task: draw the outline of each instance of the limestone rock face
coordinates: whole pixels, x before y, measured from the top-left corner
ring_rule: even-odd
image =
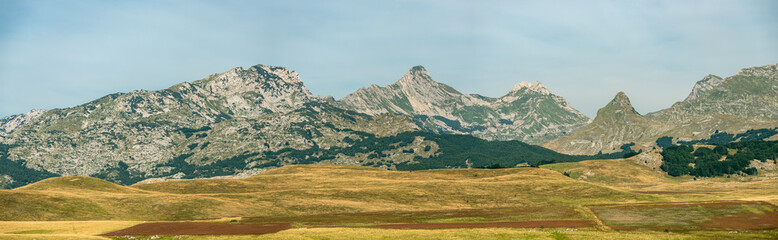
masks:
[[[33,109],[27,113],[14,115],[10,116],[0,119],[0,142],[2,142],[3,137],[13,132],[17,129],[21,127],[25,124],[34,120],[42,115],[46,110],[37,109]]]
[[[304,86],[297,73],[286,68],[261,65],[257,65],[245,70],[240,67],[232,69],[226,72],[212,75],[205,79],[187,86],[209,95],[218,98],[226,98],[224,106],[230,109],[245,113],[253,111],[259,108],[274,112],[283,112],[295,109],[312,100],[313,96]]]
[[[568,134],[589,122],[587,117],[571,107],[563,98],[556,95],[539,82],[532,83],[522,82],[513,87],[506,95],[499,98],[493,98],[472,94],[464,94],[445,84],[435,82],[423,66],[415,66],[395,83],[384,87],[373,85],[367,88],[362,88],[337,101],[337,106],[371,115],[394,113],[414,116],[417,123],[425,130],[438,133],[469,134],[489,140],[518,140],[533,143],[541,143],[557,137]]]
[[[711,74],[696,83],[688,97],[683,101],[687,101],[695,99],[702,95],[713,88],[723,83],[724,79],[717,76]]]

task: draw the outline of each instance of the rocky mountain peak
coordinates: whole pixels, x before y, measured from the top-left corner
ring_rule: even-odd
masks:
[[[413,67],[408,71],[421,72],[425,72],[426,74],[427,70],[421,65],[418,65]]]
[[[215,93],[219,93],[223,95],[231,95],[237,92],[241,92],[250,91],[273,85],[286,85],[302,87],[300,90],[310,93],[305,89],[299,76],[296,72],[286,68],[280,67],[261,65],[255,65],[246,70],[241,67],[236,67],[225,72],[212,75],[200,82],[200,85],[211,90]]]
[[[639,115],[639,113],[635,110],[631,104],[630,100],[624,92],[618,92],[612,101],[611,101],[604,107],[599,110],[598,111],[596,118],[597,119],[601,118],[615,114],[635,114]]]
[[[632,108],[631,102],[630,101],[627,95],[623,92],[618,92],[616,96],[614,98],[610,103],[610,105],[614,105],[619,107],[622,108]]]
[[[281,67],[262,65],[256,65],[246,69],[240,67],[234,68],[222,73],[214,74],[202,80],[191,83],[208,92],[209,95],[219,98],[224,97],[228,99],[235,104],[240,105],[246,105],[243,99],[247,94],[259,98],[250,101],[258,102],[263,107],[272,111],[275,111],[292,109],[306,102],[312,101],[314,97],[304,85],[297,72]]]
[[[529,82],[525,81],[521,81],[513,87],[511,89],[509,92],[512,92],[517,91],[522,89],[531,87],[533,85]]]
[[[553,94],[553,92],[544,85],[538,81],[531,83],[524,81],[517,83],[514,87],[513,86],[509,92],[510,93],[516,92],[525,89],[537,92],[543,94]]]
[[[270,79],[275,79],[283,81],[287,83],[294,84],[302,83],[302,82],[297,72],[291,70],[283,67],[270,66],[264,65],[259,64],[251,67],[248,71],[251,72],[255,72],[259,75],[273,75],[279,77]]]
[[[709,90],[719,85],[724,82],[724,79],[715,75],[709,74],[701,80],[697,82],[693,88],[692,92],[687,97],[684,101],[692,100],[698,98]]]
[[[605,106],[598,110],[597,115],[593,121],[570,136],[563,136],[552,141],[544,145],[544,147],[568,154],[588,155],[600,152],[605,153],[611,153],[621,151],[626,143],[634,146],[633,150],[640,149],[647,149],[647,145],[635,145],[639,142],[635,139],[640,139],[644,136],[648,136],[653,141],[659,137],[650,137],[661,133],[667,130],[667,125],[644,117],[634,110],[628,97],[624,92],[618,92],[614,98]]]
[[[437,83],[432,78],[426,69],[423,66],[419,65],[411,68],[402,78],[398,80],[396,84],[403,86],[426,85],[433,84]]]

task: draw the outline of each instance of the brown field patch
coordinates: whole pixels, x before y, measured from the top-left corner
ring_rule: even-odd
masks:
[[[685,194],[693,194],[691,193],[698,194],[709,194],[707,193],[690,192],[670,191],[630,191],[631,193],[648,194],[666,195]]]
[[[421,211],[390,211],[335,213],[292,216],[270,216],[246,217],[241,220],[242,223],[271,223],[284,222],[300,224],[311,227],[332,226],[348,226],[354,224],[368,224],[373,225],[403,223],[443,223],[476,222],[510,222],[533,221],[564,220],[583,220],[580,214],[571,207],[565,206],[556,206],[552,207],[498,208],[470,209],[433,210]]]
[[[165,235],[248,235],[274,233],[291,228],[290,224],[283,223],[277,224],[236,224],[212,222],[162,222],[158,223],[145,223],[137,225],[121,230],[100,235],[101,236],[142,236]]]
[[[711,221],[702,225],[709,229],[714,229],[729,230],[733,229],[748,230],[757,230],[774,229],[778,228],[778,214],[768,214],[746,213],[738,214],[723,216],[717,216],[711,219]]]
[[[394,229],[438,229],[461,228],[529,228],[546,227],[550,228],[567,227],[593,227],[594,223],[591,221],[519,221],[515,222],[493,222],[471,223],[422,223],[400,224],[392,224],[370,226],[366,228]]]
[[[750,230],[773,229],[778,228],[778,207],[764,201],[707,201],[703,202],[640,203],[593,205],[591,209],[604,224],[613,229],[621,230],[644,229],[660,230],[664,229],[681,230]]]
[[[708,207],[717,207],[740,206],[746,205],[765,206],[775,206],[771,204],[763,201],[752,201],[730,200],[723,200],[721,201],[700,201],[678,202],[665,202],[633,203],[628,203],[624,204],[620,203],[612,204],[604,204],[590,205],[590,207],[595,208],[648,208],[652,209],[659,208],[672,208],[695,207],[701,206]]]

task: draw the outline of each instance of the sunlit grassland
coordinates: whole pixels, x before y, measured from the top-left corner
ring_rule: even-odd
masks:
[[[0,220],[25,220],[33,222],[0,221],[0,239],[101,239],[95,235],[131,226],[142,221],[204,219],[198,221],[223,221],[238,220],[242,223],[289,222],[296,228],[271,234],[251,236],[174,236],[161,239],[579,239],[698,239],[715,238],[776,239],[777,231],[706,231],[687,229],[680,232],[641,229],[616,231],[601,227],[568,229],[516,229],[500,228],[478,229],[401,230],[358,228],[378,224],[395,223],[522,221],[555,220],[599,220],[590,209],[600,205],[611,204],[730,200],[764,200],[774,203],[778,200],[778,186],[775,178],[768,176],[694,179],[689,177],[671,177],[630,160],[602,160],[545,165],[541,168],[481,169],[455,169],[416,171],[389,171],[356,166],[314,165],[288,166],[243,179],[173,180],[127,186],[120,186],[94,178],[78,177],[63,177],[50,179],[16,189],[0,191]],[[659,217],[669,214],[676,216],[708,214],[705,219],[715,215],[757,211],[772,212],[774,208],[766,209],[745,207],[735,209],[707,209],[671,213],[648,209],[645,214]],[[85,221],[59,222],[52,220],[81,220]],[[600,211],[601,215],[622,213]],[[587,178],[579,178],[587,172]]]
[[[0,221],[0,239],[106,239],[106,238],[94,236],[107,232],[115,231],[141,223],[136,221]]]
[[[569,174],[571,178],[626,192],[641,193],[659,197],[670,202],[696,201],[729,200],[765,201],[778,205],[778,177],[771,173],[754,176],[745,176],[735,175],[728,177],[702,178],[695,178],[690,176],[674,177],[669,176],[665,173],[638,163],[633,159],[619,159],[617,160],[596,160],[573,163],[563,163],[543,165],[542,168]]]
[[[524,208],[553,210],[557,207],[568,208],[595,203],[661,201],[659,197],[625,192],[572,179],[550,170],[534,168],[492,169],[457,169],[408,172],[379,170],[365,167],[317,165],[287,166],[245,179],[178,180],[136,185],[128,187],[114,185],[101,180],[83,177],[64,177],[47,180],[17,189],[0,191],[0,219],[13,220],[155,220],[217,218],[232,216],[292,216],[318,214],[393,211],[410,211],[497,208]]]

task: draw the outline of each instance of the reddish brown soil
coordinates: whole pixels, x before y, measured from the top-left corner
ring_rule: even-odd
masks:
[[[273,233],[292,228],[290,224],[237,224],[206,222],[161,222],[159,223],[144,223],[125,229],[114,232],[103,234],[100,236],[141,236],[164,235],[238,235],[261,234]]]
[[[632,193],[649,194],[663,194],[667,195],[678,194],[696,194],[693,192],[685,192],[667,191],[631,191]]]
[[[292,228],[289,224],[240,224],[197,222],[164,222],[160,223],[143,223],[129,228],[114,232],[103,234],[100,236],[141,236],[164,235],[244,235],[273,233]],[[550,228],[567,227],[593,227],[594,223],[590,221],[519,221],[517,222],[495,222],[473,223],[426,223],[394,224],[370,226],[366,228],[395,229],[438,229],[461,228],[527,228],[546,227]]]
[[[778,214],[770,213],[765,214],[746,213],[740,214],[724,216],[714,216],[711,220],[701,224],[696,228],[707,230],[759,230],[774,229],[778,228]],[[610,227],[615,230],[625,230],[648,229],[660,230],[664,229],[677,230],[681,230],[690,226],[630,226],[608,225]]]
[[[482,218],[484,222],[493,222],[512,221],[508,219],[529,219],[533,220],[562,219],[577,219],[581,216],[571,207],[557,206],[552,209],[545,207],[503,208],[471,209],[458,209],[438,210],[416,211],[390,211],[368,212],[352,212],[289,216],[272,216],[246,217],[242,218],[241,222],[246,223],[269,223],[290,222],[303,223],[307,226],[311,227],[330,226],[337,226],[345,224],[357,223],[389,224],[410,223],[432,221],[439,219],[460,218],[468,218],[473,217]],[[536,215],[545,215],[546,219],[537,219]]]
[[[367,228],[396,229],[436,229],[459,228],[526,228],[547,227],[551,228],[562,227],[590,227],[594,226],[594,223],[590,221],[518,221],[516,222],[495,222],[473,223],[422,223],[400,224],[394,224],[370,226]]]
[[[774,229],[778,228],[778,214],[772,213],[764,214],[745,213],[726,216],[716,216],[709,222],[704,223],[703,226],[708,229],[715,229],[728,230],[732,229],[747,230],[751,230]]]
[[[657,203],[638,203],[616,204],[589,205],[592,209],[599,208],[628,208],[633,209],[635,208],[640,209],[663,208],[674,208],[695,207],[699,206],[712,207],[722,207],[742,205],[773,205],[763,201],[742,201],[732,200],[730,201],[717,201],[679,202]]]
[[[751,213],[744,213],[729,215],[724,215],[712,216],[710,220],[706,220],[701,223],[694,223],[690,222],[689,225],[667,226],[624,226],[607,224],[608,226],[615,230],[652,229],[660,230],[665,229],[677,230],[686,229],[725,230],[751,230],[774,229],[778,228],[778,213],[770,211],[761,214]],[[682,209],[695,208],[699,206],[710,208],[720,208],[735,207],[743,205],[748,206],[768,206],[775,207],[771,204],[763,201],[733,201],[712,201],[690,202],[654,203],[607,204],[603,205],[594,205],[590,206],[594,213],[598,215],[601,209],[621,209],[627,211],[633,211],[641,209],[676,209],[679,211],[685,211]]]

